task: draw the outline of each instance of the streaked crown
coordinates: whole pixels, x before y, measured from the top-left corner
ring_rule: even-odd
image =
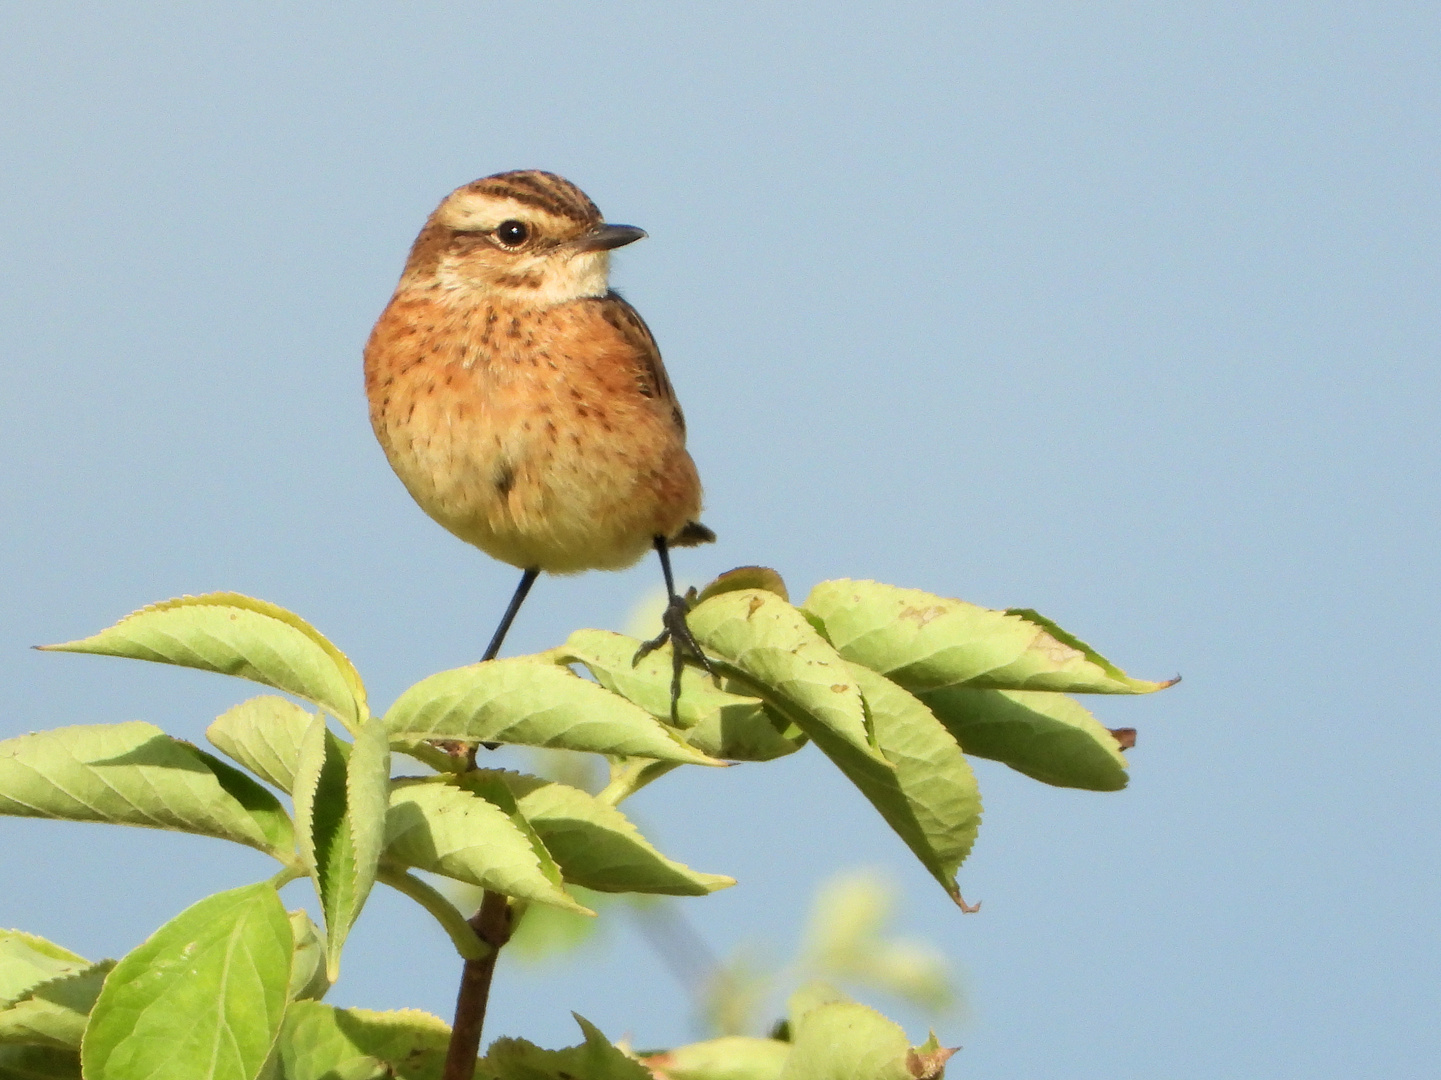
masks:
[[[601,213],[589,197],[572,183],[554,174],[533,169],[498,174],[477,180],[458,189],[444,200],[435,215],[453,228],[493,228],[505,218],[496,215],[543,218],[556,230],[569,229],[577,236],[603,221]]]
[[[644,235],[639,229],[605,224],[598,208],[578,187],[559,176],[540,170],[505,172],[477,180],[453,191],[439,204],[414,244],[401,283],[401,289],[437,290],[459,302],[492,301],[527,307],[542,307],[608,292],[608,250]]]

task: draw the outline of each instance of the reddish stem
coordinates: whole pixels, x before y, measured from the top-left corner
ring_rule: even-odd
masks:
[[[508,902],[504,894],[486,891],[478,912],[468,921],[479,937],[493,948],[484,959],[465,961],[459,989],[453,1027],[441,1080],[473,1080],[491,983],[500,948],[508,941],[511,930]]]

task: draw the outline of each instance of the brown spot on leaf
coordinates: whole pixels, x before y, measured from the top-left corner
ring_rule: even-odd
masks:
[[[918,628],[923,628],[930,622],[939,617],[948,613],[948,608],[941,605],[932,605],[924,608],[910,607],[904,608],[899,614],[898,618],[915,622]]]
[[[1061,666],[1076,660],[1085,658],[1085,653],[1060,641],[1047,632],[1042,630],[1032,642],[1029,648],[1040,653],[1051,663]]]

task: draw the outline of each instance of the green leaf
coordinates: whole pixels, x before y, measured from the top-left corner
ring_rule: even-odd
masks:
[[[404,744],[424,740],[513,743],[698,764],[721,764],[688,747],[643,709],[560,667],[533,658],[523,657],[490,661],[436,674],[409,688],[384,716],[393,743]]]
[[[1025,689],[1128,694],[1152,692],[1171,684],[1132,679],[1091,649],[1043,618],[1026,611],[1001,612],[917,590],[844,579],[818,583],[802,607],[820,622],[826,636],[843,657],[883,674],[913,693],[953,685],[1002,689]]]
[[[654,1080],[654,1074],[610,1043],[598,1029],[577,1014],[572,1013],[585,1034],[585,1041],[582,1045],[561,1050],[543,1050],[523,1039],[503,1038],[492,1043],[482,1064],[503,1080],[629,1080]]]
[[[1052,785],[1102,791],[1120,790],[1127,785],[1127,763],[1115,738],[1078,702],[1061,694],[1042,692],[981,690],[953,687],[921,693],[921,698],[958,741],[965,753],[1000,761],[1022,773]]]
[[[346,767],[346,814],[354,860],[352,889],[354,917],[358,916],[374,884],[378,865],[385,843],[390,797],[390,754],[385,726],[377,717],[364,722],[357,734]]]
[[[31,988],[24,997],[0,1012],[0,1044],[38,1044],[78,1050],[90,1010],[114,961],[107,960],[73,973],[62,974]]]
[[[793,1028],[791,1052],[780,1074],[780,1080],[916,1080],[907,1064],[910,1053],[909,1039],[900,1027],[866,1006],[851,1002],[837,1002],[817,1006],[804,1014]]]
[[[52,1047],[29,1045],[0,1045],[0,1080],[80,1080],[81,1075],[79,1054],[74,1051]]]
[[[739,1036],[727,1036],[692,1044],[642,1058],[643,1064],[669,1080],[778,1080],[791,1050],[790,1044],[776,1039]]]
[[[297,849],[305,866],[314,879],[320,863],[317,847],[317,813],[323,818],[329,830],[333,830],[344,814],[344,755],[349,751],[329,732],[323,715],[316,715],[311,718],[301,742],[292,789]]]
[[[736,884],[732,877],[699,873],[660,854],[619,810],[573,787],[515,773],[495,771],[489,774],[505,784],[515,797],[519,813],[529,822],[559,865],[566,881],[601,892],[630,892],[675,895],[703,895]]]
[[[514,826],[527,840],[536,856],[542,872],[555,888],[564,893],[564,879],[561,869],[535,829],[519,810],[515,796],[494,772],[471,770],[458,780],[459,786],[491,803],[503,812]],[[575,898],[566,893],[567,899],[573,902]],[[576,908],[581,908],[577,901]]]
[[[288,913],[293,935],[293,957],[287,995],[289,1000],[304,999],[320,1000],[328,991],[331,984],[327,975],[325,935],[302,908]]]
[[[284,908],[270,883],[260,883],[216,894],[186,909],[120,961],[107,979],[93,1010],[81,1050],[86,1080],[253,1080],[269,1055],[284,1016],[292,952],[292,931]]]
[[[362,1009],[338,1009],[318,1002],[298,1001],[290,1007],[276,1048],[283,1080],[441,1080],[450,1031],[444,1022],[429,1013],[410,1009],[393,1012],[378,1012]]]
[[[817,732],[830,733],[862,754],[881,760],[868,731],[861,693],[844,661],[795,608],[770,591],[751,589],[722,593],[691,610],[687,625],[708,653],[719,655],[727,674],[739,674],[805,733],[815,739]]]
[[[685,741],[713,757],[731,760],[767,761],[796,751],[804,741],[784,738],[777,728],[787,726],[784,719],[770,710],[760,698],[735,693],[716,687],[707,673],[690,665],[683,670],[678,713]],[[548,654],[561,662],[583,664],[605,688],[637,704],[663,723],[670,720],[671,664],[669,651],[652,652],[636,664],[632,661],[641,643],[638,639],[609,631],[585,629],[574,632],[564,645]]]
[[[724,709],[713,712],[684,734],[687,743],[712,757],[729,761],[764,762],[796,753],[808,739],[799,728],[788,723],[785,717],[767,705],[761,711]]]
[[[110,823],[188,832],[222,838],[251,846],[286,860],[292,845],[290,819],[274,796],[247,775],[144,722],[66,727],[0,741],[0,813],[18,816]]]
[[[789,602],[788,590],[780,574],[772,568],[752,565],[739,567],[720,575],[701,590],[696,598],[696,604],[726,592],[750,589],[759,589],[771,592]]]
[[[191,667],[252,680],[301,697],[329,710],[345,726],[353,730],[367,713],[364,687],[353,665],[332,643],[301,618],[275,605],[234,593],[215,593],[174,599],[143,608],[94,636],[41,649],[133,658]]]
[[[332,984],[338,979],[339,959],[349,932],[361,910],[374,877],[373,868],[368,876],[362,872],[353,837],[351,818],[347,812],[348,762],[353,749],[328,730],[323,716],[316,715],[303,739],[296,769],[293,796],[296,818],[297,848],[316,888],[326,929],[327,977]]]
[[[58,977],[75,974],[91,967],[91,962],[65,948],[36,935],[17,930],[0,930],[0,1008],[7,1007],[25,996],[33,988]]]
[[[1022,620],[957,600],[948,600],[919,590],[903,589],[875,582],[843,579],[818,583],[803,604],[804,610],[819,621],[827,638],[845,658],[879,672],[909,690],[968,682],[1017,659],[1036,637],[1036,630]]]
[[[269,845],[262,849],[282,860],[288,860],[294,848],[294,833],[292,819],[279,802],[271,793],[249,776],[225,762],[189,743],[177,740],[178,744],[187,748],[196,755],[214,775],[225,792],[245,809],[261,828]]]
[[[955,739],[922,702],[882,676],[853,663],[850,673],[862,689],[876,737],[888,766],[884,767],[827,733],[816,733],[815,742],[860,790],[956,903],[964,907],[954,876],[974,843],[980,825],[981,805],[976,780]]]
[[[219,716],[207,729],[206,736],[217,748],[268,782],[288,793],[292,790],[300,745],[315,715],[289,700],[272,695],[262,695],[238,704]]]
[[[506,810],[469,789],[453,776],[395,781],[386,832],[385,860],[389,863],[426,870],[511,896],[553,905],[586,914],[594,914],[574,901],[547,872],[544,849],[538,852],[528,833],[519,827]]]
[[[1035,640],[1025,653],[1007,667],[994,671],[974,685],[999,689],[1114,694],[1145,694],[1168,688],[1178,682],[1179,678],[1162,681],[1141,680],[1131,677],[1090,646],[1033,609],[1007,609],[1007,616],[1020,618],[1041,629]]]
[[[636,704],[660,720],[669,720],[672,672],[669,653],[652,652],[634,664],[633,659],[641,644],[638,638],[606,630],[582,629],[572,633],[564,645],[546,655],[564,663],[583,664],[602,686]],[[759,711],[763,703],[757,698],[728,693],[715,687],[709,676],[701,670],[688,667],[682,673],[682,690],[677,709],[681,728],[690,729],[712,712],[728,707]]]
[[[814,1009],[824,1005],[838,1003],[852,1003],[853,999],[835,987],[819,979],[811,979],[799,987],[788,996],[786,1007],[787,1015],[786,1022],[793,1036],[805,1015]]]

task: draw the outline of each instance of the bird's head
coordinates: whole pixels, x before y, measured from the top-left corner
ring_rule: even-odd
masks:
[[[442,201],[415,242],[402,279],[402,288],[435,289],[529,307],[545,307],[583,297],[606,295],[610,251],[647,235],[637,227],[605,223],[595,204],[577,187],[557,175],[539,171],[518,171],[494,175],[458,188]]]

